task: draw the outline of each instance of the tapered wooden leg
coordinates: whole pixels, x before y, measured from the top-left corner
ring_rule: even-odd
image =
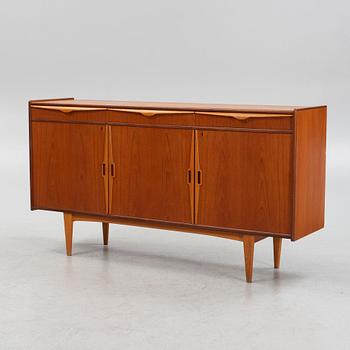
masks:
[[[274,256],[274,268],[276,268],[276,269],[280,267],[281,248],[282,244],[282,238],[275,237],[273,238]]]
[[[64,222],[65,230],[66,248],[66,252],[67,256],[71,256],[72,254],[72,243],[73,229],[73,225],[72,214],[70,213],[64,213]]]
[[[109,231],[109,223],[102,223],[103,233],[103,237],[104,245],[108,245]]]
[[[253,265],[254,249],[255,239],[253,235],[244,235],[243,238],[244,251],[245,263],[246,281],[249,283],[253,282],[252,281],[253,269]]]

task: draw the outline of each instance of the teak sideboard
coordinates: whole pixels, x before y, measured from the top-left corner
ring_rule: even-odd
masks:
[[[279,268],[282,238],[297,240],[324,227],[326,135],[326,106],[311,107],[291,106],[255,106],[206,104],[129,102],[66,99],[34,100],[29,102],[31,197],[31,209],[63,211],[67,256],[72,254],[73,221],[101,221],[104,244],[108,244],[109,223],[131,225],[196,233],[243,241],[247,283],[252,281],[254,244],[265,238],[273,236],[274,267]]]

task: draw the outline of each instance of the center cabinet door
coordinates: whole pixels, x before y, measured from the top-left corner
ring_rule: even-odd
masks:
[[[196,131],[196,167],[200,177],[199,181],[200,185],[196,185],[196,223],[200,225],[276,233],[291,233],[292,193],[292,134],[287,134],[252,132],[210,131]]]
[[[162,128],[127,126],[110,126],[110,161],[112,168],[112,176],[110,180],[110,202],[109,211],[110,215],[141,218],[183,223],[191,223],[193,219],[193,198],[194,184],[192,179],[194,163],[194,131],[175,128]]]

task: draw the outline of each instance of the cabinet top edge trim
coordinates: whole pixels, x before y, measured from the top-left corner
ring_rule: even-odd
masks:
[[[135,109],[147,109],[187,111],[208,112],[229,112],[252,113],[269,113],[290,114],[300,109],[325,107],[323,106],[290,106],[256,105],[221,104],[195,103],[156,102],[128,101],[89,100],[81,99],[69,99],[65,100],[55,99],[50,100],[29,101],[30,106],[34,106],[37,104],[49,106],[74,107],[112,108]]]

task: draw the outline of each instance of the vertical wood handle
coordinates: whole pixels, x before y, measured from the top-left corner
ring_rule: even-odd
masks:
[[[103,157],[102,167],[101,172],[102,170],[102,175],[104,184],[105,196],[105,213],[108,214],[109,196],[109,188],[108,190],[109,182],[109,176],[107,176],[109,158],[108,139],[108,127],[106,126],[104,127],[105,139],[104,158]],[[100,130],[103,131],[103,129]]]
[[[107,126],[108,142],[108,152],[109,156],[108,161],[110,165],[108,179],[108,213],[111,213],[112,209],[113,199],[113,184],[114,180],[115,172],[113,157],[112,135],[112,130],[110,125]]]
[[[195,222],[195,206],[194,208],[195,202],[195,177],[195,132],[196,131],[192,130],[191,141],[190,154],[189,158],[190,162],[189,167],[187,171],[187,183],[189,191],[189,196],[191,215],[191,223],[194,224]]]
[[[200,167],[199,152],[199,139],[198,135],[199,131],[197,129],[195,132],[195,158],[194,156],[195,162],[195,181],[194,179],[195,185],[195,194],[194,192],[195,202],[194,206],[195,210],[194,219],[194,223],[197,224],[198,222],[199,204],[200,204],[199,200],[200,192],[200,186],[202,183],[202,175]]]

